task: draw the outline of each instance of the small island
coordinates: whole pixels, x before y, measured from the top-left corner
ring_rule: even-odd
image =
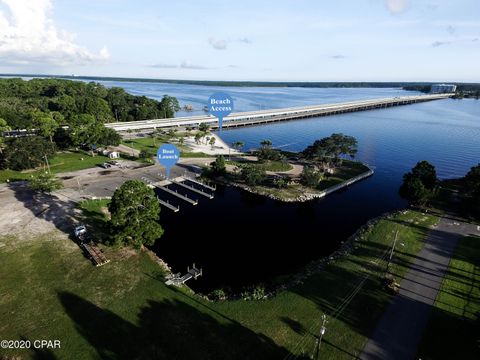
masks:
[[[234,155],[226,157],[219,155],[209,168],[204,169],[203,175],[216,181],[239,187],[256,194],[263,195],[276,200],[287,202],[300,202],[320,198],[372,175],[374,171],[365,164],[353,160],[357,152],[357,140],[353,137],[339,133],[318,140],[299,153],[282,151],[274,148],[271,140],[262,140],[259,148],[247,154],[238,152]],[[232,146],[238,151],[245,145],[241,142],[235,142]]]

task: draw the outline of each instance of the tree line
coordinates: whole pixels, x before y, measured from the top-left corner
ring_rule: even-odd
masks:
[[[478,218],[480,217],[480,163],[470,169],[464,177],[458,179],[439,181],[435,167],[427,161],[419,161],[412,169],[403,176],[403,181],[399,189],[399,193],[401,197],[407,200],[413,205],[420,206],[424,206],[428,204],[438,205],[439,202],[445,201],[446,194],[442,194],[442,190],[448,189],[454,187],[458,195],[456,201],[461,206],[463,211],[466,211]]]
[[[45,156],[52,156],[58,150],[81,148],[92,150],[96,147],[120,144],[121,137],[113,130],[105,127],[105,123],[116,121],[132,121],[152,118],[173,117],[180,107],[177,99],[166,95],[159,101],[142,96],[134,96],[117,87],[107,88],[101,84],[57,79],[34,79],[27,81],[20,79],[0,79],[0,168],[8,168],[14,170],[21,170],[35,167],[41,164]],[[5,138],[5,132],[26,128],[28,136]]]

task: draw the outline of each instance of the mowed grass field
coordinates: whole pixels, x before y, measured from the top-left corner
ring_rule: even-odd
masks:
[[[172,143],[179,148],[181,153],[181,157],[186,158],[212,157],[212,155],[209,155],[202,152],[192,152],[188,146],[178,144],[178,141],[172,141],[176,137],[171,137],[167,135],[157,136],[156,138],[150,137],[136,138],[123,140],[122,143],[125,145],[133,148],[140,151],[145,151],[155,156],[156,153],[159,147],[165,143]],[[175,136],[179,136],[178,134]]]
[[[57,154],[49,160],[50,169],[52,173],[60,173],[81,170],[94,167],[110,160],[108,157],[96,154],[94,157],[84,152],[62,152]],[[25,180],[31,179],[29,178],[37,172],[33,171],[24,171],[4,170],[0,170],[0,183],[8,181]]]
[[[312,355],[320,324],[320,316],[326,312],[329,321],[320,352],[321,359],[350,359],[359,353],[391,297],[381,287],[386,264],[383,258],[392,244],[395,232],[399,231],[398,247],[391,272],[403,275],[421,247],[426,234],[437,218],[410,211],[391,218],[382,220],[362,234],[352,254],[331,262],[319,273],[310,276],[306,281],[267,300],[257,301],[238,300],[214,303],[194,295],[186,289],[181,290],[165,286],[161,269],[146,252],[103,248],[111,262],[100,268],[94,267],[82,254],[81,250],[70,240],[51,235],[20,242],[15,237],[1,238],[0,263],[0,337],[10,339],[57,339],[62,341],[62,348],[39,354],[61,359],[117,359],[285,359]],[[34,358],[38,354],[31,350],[2,350],[2,357]],[[94,212],[99,206],[88,204],[88,210]]]
[[[470,236],[460,240],[450,263],[448,271],[444,279],[422,341],[419,350],[419,357],[426,360],[431,359],[480,359],[480,349],[478,343],[480,332],[480,261],[480,237]]]

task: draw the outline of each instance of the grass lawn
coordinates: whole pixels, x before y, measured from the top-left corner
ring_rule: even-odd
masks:
[[[104,249],[111,263],[99,268],[94,267],[81,253],[80,249],[71,241],[50,236],[40,237],[33,242],[17,242],[15,238],[0,238],[4,246],[0,248],[0,333],[3,338],[20,339],[60,339],[63,347],[48,354],[35,354],[29,350],[4,352],[5,356],[23,355],[27,358],[33,358],[37,355],[55,355],[57,359],[81,359],[104,358],[126,359],[141,358],[174,359],[282,359],[291,352],[295,354],[311,354],[319,328],[319,318],[324,311],[330,316],[320,353],[321,359],[350,359],[360,351],[390,299],[380,286],[385,264],[377,261],[391,245],[395,231],[399,230],[399,250],[396,254],[395,274],[404,274],[407,265],[422,246],[426,231],[438,220],[434,217],[409,211],[392,218],[383,220],[363,233],[352,254],[329,264],[321,273],[312,276],[303,283],[268,300],[251,302],[241,300],[211,303],[191,294],[186,290],[171,289],[164,285],[162,273],[156,263],[143,251]],[[362,279],[364,286],[345,308],[338,307]],[[88,203],[83,206],[90,212],[98,212],[102,204]],[[336,317],[332,315],[334,309],[340,309]]]
[[[13,181],[28,180],[31,176],[31,174],[27,173],[23,173],[19,171],[12,170],[6,169],[8,170],[0,170],[0,183],[3,183],[8,181],[6,180]]]
[[[153,157],[161,145],[165,143],[171,143],[172,138],[167,135],[162,136],[158,137],[154,141],[153,137],[147,137],[139,138],[124,140],[121,142],[125,145],[141,151],[145,151],[152,154]],[[211,157],[213,156],[200,152],[191,152],[191,149],[189,147],[180,145],[177,143],[175,144],[181,152],[181,157],[185,158],[200,157]]]
[[[478,346],[479,332],[480,298],[480,237],[464,237],[459,243],[450,263],[448,271],[444,279],[422,341],[419,347],[418,356],[424,359],[480,359],[480,350]]]
[[[154,154],[162,144],[170,140],[166,138],[159,139],[158,136],[155,141],[153,137],[143,137],[141,138],[127,139],[122,141],[123,144],[130,147],[141,151],[143,150],[148,152]]]
[[[231,165],[238,166],[240,167],[247,164],[257,167],[266,171],[277,172],[289,171],[294,167],[287,162],[279,161],[271,161],[259,162],[246,160],[244,161],[232,161],[227,158],[226,160],[226,164]]]
[[[58,173],[75,171],[94,167],[110,160],[107,156],[99,155],[92,156],[83,152],[64,152],[58,154],[50,160],[50,168],[53,173]]]
[[[330,187],[341,183],[351,178],[359,175],[369,170],[366,166],[359,162],[351,161],[347,160],[343,160],[341,166],[335,169],[335,173],[321,181],[317,188],[319,190],[324,190]]]
[[[49,159],[50,168],[52,173],[58,173],[74,171],[91,168],[110,160],[108,157],[101,155],[92,156],[84,152],[75,152],[61,152],[56,154],[53,158]],[[37,171],[24,171],[4,170],[0,170],[0,182],[6,182],[7,179],[11,181],[22,180],[27,180]]]

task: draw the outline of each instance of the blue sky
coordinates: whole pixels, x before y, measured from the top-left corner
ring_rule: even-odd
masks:
[[[352,0],[324,1],[317,0],[237,1],[205,1],[181,0],[174,1],[128,0],[0,0],[0,73],[33,73],[215,80],[318,81],[457,81],[480,82],[480,0]]]

